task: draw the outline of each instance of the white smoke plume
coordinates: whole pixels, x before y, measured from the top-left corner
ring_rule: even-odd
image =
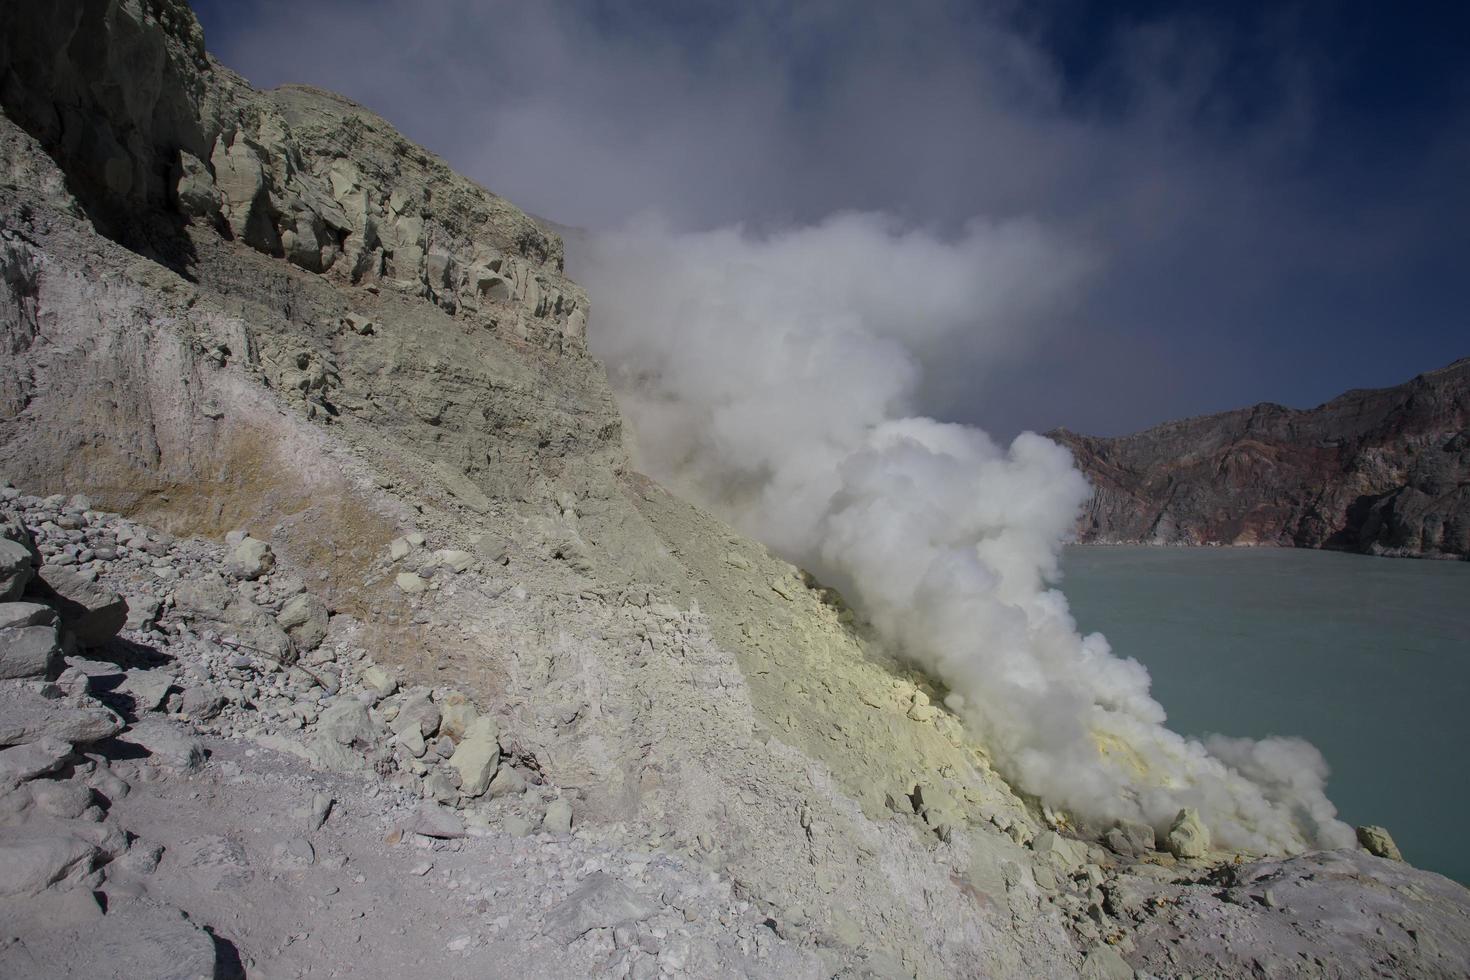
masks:
[[[959,238],[946,239],[877,214],[846,213],[809,227],[758,235],[738,228],[679,234],[651,222],[586,240],[575,273],[595,301],[589,334],[636,433],[638,464],[843,590],[886,641],[951,687],[950,702],[1018,786],[1088,821],[1139,820],[1163,830],[1182,806],[1196,807],[1222,846],[1268,853],[1349,844],[1352,835],[1323,793],[1327,767],[1314,747],[1295,739],[1190,741],[1169,730],[1142,664],[1114,656],[1102,635],[1080,636],[1057,582],[1061,547],[1089,490],[1064,448],[1028,432],[1003,448],[980,430],[918,416],[927,367],[950,359],[992,370],[1020,348],[1045,342],[1044,326],[1093,271],[1090,256],[1033,223],[970,223]]]

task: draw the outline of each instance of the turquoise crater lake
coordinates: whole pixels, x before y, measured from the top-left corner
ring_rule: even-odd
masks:
[[[1186,734],[1299,735],[1317,744],[1332,768],[1327,791],[1347,823],[1386,825],[1410,862],[1470,885],[1470,839],[1460,827],[1470,802],[1470,563],[1377,558],[1311,550],[1090,546],[1066,549],[1062,587],[1082,632],[1104,632],[1117,655],[1134,657],[1148,667],[1172,728]]]

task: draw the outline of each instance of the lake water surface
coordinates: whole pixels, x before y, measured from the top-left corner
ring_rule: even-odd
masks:
[[[1315,743],[1333,768],[1327,792],[1349,824],[1377,823],[1389,828],[1409,862],[1470,884],[1470,836],[1463,828],[1470,805],[1470,563],[1380,558],[1294,549],[1072,547],[1065,556],[1063,588],[1082,632],[1103,631],[1116,653],[1145,663],[1153,678],[1153,693],[1169,714],[1169,725],[1184,734],[1299,735]]]

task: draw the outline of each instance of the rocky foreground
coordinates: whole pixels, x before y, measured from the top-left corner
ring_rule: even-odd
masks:
[[[1096,490],[1077,526],[1083,542],[1200,545],[1268,545],[1336,549],[1379,555],[1470,559],[1470,361],[1469,357],[1391,388],[1351,391],[1313,410],[1294,410],[1271,404],[1168,423],[1133,435],[1106,439],[1057,430],[1047,435],[1069,448]]]
[[[1223,851],[1189,810],[1162,826],[1089,826],[1015,790],[946,702],[946,690],[883,647],[839,594],[632,470],[603,370],[586,348],[588,297],[563,275],[561,240],[534,219],[453,171],[365,108],[311,88],[259,92],[208,56],[197,20],[179,0],[62,0],[0,7],[0,472],[23,486],[0,494],[0,976],[409,976],[1127,977],[1138,975],[1463,976],[1470,951],[1470,892],[1394,859],[1387,835],[1365,828],[1362,849],[1290,856]]]
[[[238,531],[225,545],[163,534],[94,508],[84,496],[35,498],[7,488],[0,553],[0,860],[0,973],[8,977],[476,976],[745,977],[908,976],[901,958],[872,950],[853,961],[844,941],[799,909],[771,910],[740,895],[703,838],[684,848],[622,824],[584,825],[579,792],[556,785],[533,753],[461,689],[402,686],[356,644],[363,624],[328,609],[263,541]],[[1402,865],[1383,831],[1365,828],[1363,843],[1384,857],[1333,851],[1288,861],[1216,863],[1205,831],[1185,813],[1162,842],[1146,826],[1118,826],[1099,844],[1011,825],[1006,833],[1029,847],[1030,868],[1012,863],[993,884],[978,876],[964,886],[976,903],[1003,899],[1024,916],[1034,894],[1096,943],[1079,965],[1085,977],[1132,977],[1128,954],[1151,976],[1210,972],[1337,976],[1372,971],[1451,977],[1470,959],[1470,911],[1460,886]],[[430,592],[474,571],[481,560],[465,552],[429,549],[420,533],[393,540],[381,563],[404,591]],[[893,805],[929,812],[919,798]]]

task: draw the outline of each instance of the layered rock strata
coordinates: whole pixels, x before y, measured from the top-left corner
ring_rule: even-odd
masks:
[[[1295,410],[1272,404],[1169,423],[1129,436],[1101,439],[1058,429],[1047,436],[1068,447],[1096,490],[1077,526],[1083,542],[1203,545],[1268,545],[1337,549],[1392,556],[1470,558],[1470,358],[1391,388],[1351,391],[1313,410]]]

